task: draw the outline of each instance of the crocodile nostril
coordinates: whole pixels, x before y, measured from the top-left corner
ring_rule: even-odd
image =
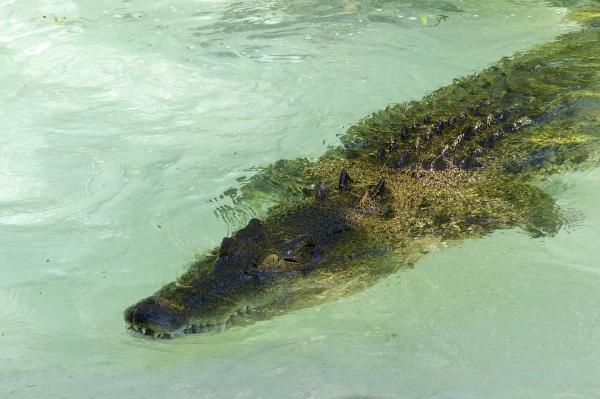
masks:
[[[129,307],[124,313],[124,317],[126,321],[134,325],[148,327],[156,331],[161,332],[172,331],[179,328],[185,323],[185,318],[182,313],[174,304],[163,298],[153,296],[144,299]]]
[[[152,321],[158,317],[160,317],[159,309],[149,306],[145,305],[136,308],[133,312],[132,316],[132,320],[134,324],[144,325]]]
[[[135,312],[135,305],[127,308],[124,313],[124,317],[125,321],[129,323],[133,323],[133,316]]]

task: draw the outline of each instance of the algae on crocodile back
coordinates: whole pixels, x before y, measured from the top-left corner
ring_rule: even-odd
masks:
[[[529,179],[542,178],[549,172],[556,173],[575,167],[583,167],[586,163],[595,164],[600,126],[600,32],[586,25],[581,31],[564,35],[554,41],[509,58],[505,58],[488,68],[474,75],[455,79],[451,85],[438,89],[421,100],[393,105],[366,118],[349,128],[341,138],[342,146],[330,150],[316,162],[301,159],[278,162],[263,168],[241,187],[234,202],[235,206],[260,207],[258,214],[264,214],[265,204],[274,205],[283,200],[287,203],[301,202],[303,189],[312,188],[317,181],[323,181],[333,188],[336,184],[337,174],[342,169],[353,169],[351,174],[364,189],[381,177],[407,173],[390,167],[391,162],[397,161],[405,144],[412,145],[425,133],[411,137],[406,144],[399,138],[402,128],[426,117],[434,121],[465,113],[462,125],[474,125],[489,115],[507,114],[507,120],[499,124],[511,123],[515,115],[527,117],[532,123],[515,133],[506,135],[494,145],[493,149],[485,151],[480,158],[488,170],[493,169],[498,176],[511,173],[514,179]],[[440,153],[456,133],[455,129],[434,138],[428,147],[424,148],[413,162],[428,160]],[[456,157],[464,156],[480,148],[485,137],[475,137],[457,150]],[[401,144],[396,152],[387,153],[385,162],[378,162],[375,158],[378,149],[387,147],[392,136]]]

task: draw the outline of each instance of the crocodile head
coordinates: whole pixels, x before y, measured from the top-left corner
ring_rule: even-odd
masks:
[[[157,338],[170,338],[178,335],[222,330],[230,325],[249,323],[251,315],[266,314],[268,310],[290,300],[290,289],[292,282],[299,280],[321,262],[321,250],[326,247],[318,243],[310,232],[274,232],[257,219],[252,219],[247,226],[232,236],[224,238],[218,250],[192,266],[189,271],[176,281],[165,286],[154,295],[139,301],[125,310],[124,317],[131,332]]]

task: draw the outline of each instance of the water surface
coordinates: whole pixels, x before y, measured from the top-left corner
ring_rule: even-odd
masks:
[[[600,341],[600,268],[593,252],[600,237],[598,203],[600,171],[589,169],[542,183],[569,215],[569,224],[555,237],[535,240],[517,230],[500,232],[428,255],[412,270],[396,273],[354,297],[219,334],[159,342],[139,339],[125,333],[122,309],[179,275],[198,252],[214,247],[233,227],[214,211],[231,200],[219,196],[258,166],[284,158],[319,156],[350,124],[389,103],[420,98],[425,93],[492,62],[577,27],[563,19],[566,10],[541,1],[414,1],[410,2],[296,1],[161,1],[148,4],[138,1],[24,1],[0,2],[0,242],[0,397],[257,398],[591,398],[600,396],[598,353]]]

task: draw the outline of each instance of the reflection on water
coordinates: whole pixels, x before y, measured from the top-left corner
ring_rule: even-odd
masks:
[[[355,397],[473,398],[478,397],[598,397],[596,353],[591,348],[598,348],[597,271],[594,253],[599,215],[593,206],[599,175],[593,170],[551,180],[545,187],[575,216],[572,226],[551,239],[531,240],[516,232],[504,232],[426,257],[414,271],[393,275],[358,295],[226,333],[166,342],[148,342],[125,334],[121,313],[125,306],[176,277],[197,252],[214,246],[230,228],[212,212],[229,199],[210,201],[259,166],[279,159],[320,155],[349,124],[388,103],[413,98],[495,60],[573,28],[562,20],[565,10],[547,2],[410,1],[320,2],[297,1],[187,2],[94,2],[26,0],[0,3],[0,118],[3,122],[0,145],[0,384],[5,397],[262,397],[332,398]],[[436,26],[438,14],[449,16]]]

